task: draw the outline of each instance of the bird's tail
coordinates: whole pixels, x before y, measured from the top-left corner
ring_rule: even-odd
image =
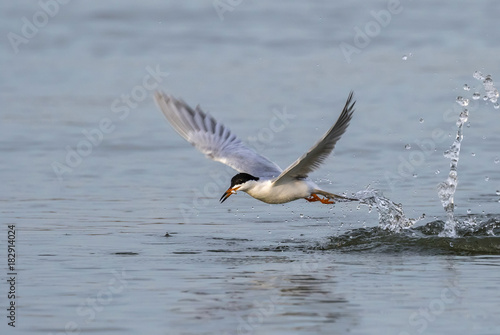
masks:
[[[318,194],[319,194],[324,196],[335,201],[336,202],[358,201],[360,199],[346,197],[344,196],[338,195],[321,190],[317,189],[312,192]]]

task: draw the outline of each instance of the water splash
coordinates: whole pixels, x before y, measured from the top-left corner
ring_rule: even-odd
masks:
[[[458,226],[468,223],[461,223],[454,218],[454,196],[458,182],[458,178],[457,169],[461,145],[463,138],[462,132],[464,123],[468,122],[469,113],[468,109],[464,108],[459,117],[457,124],[457,135],[449,150],[445,151],[444,156],[450,159],[450,171],[446,180],[438,185],[438,195],[445,210],[447,215],[443,230],[439,235],[445,237],[457,237],[457,230]],[[499,91],[495,88],[491,75],[484,75],[479,71],[475,71],[473,77],[482,82],[484,88],[486,93],[484,97],[485,101],[489,100],[495,106],[499,97]],[[469,106],[469,99],[458,96],[455,102],[464,107]],[[472,94],[472,100],[478,100],[481,95],[478,91]]]
[[[464,109],[461,113],[457,122],[458,130],[454,141],[449,150],[445,151],[444,156],[450,159],[450,171],[446,180],[438,185],[438,195],[447,214],[447,218],[445,222],[444,230],[442,231],[441,236],[456,237],[456,228],[457,222],[454,217],[454,196],[458,182],[458,178],[457,169],[461,145],[463,137],[462,131],[464,123],[468,121],[468,110]]]
[[[465,98],[461,97],[463,96],[458,96],[456,100],[456,102],[460,105],[466,107],[464,106],[468,106],[469,102],[469,99]]]
[[[474,231],[476,226],[484,228],[482,223],[478,224],[475,220],[467,219],[462,222],[455,218],[454,209],[454,196],[458,183],[458,175],[457,170],[463,136],[463,126],[467,123],[469,115],[468,106],[471,101],[467,98],[460,96],[455,100],[460,106],[464,107],[457,121],[457,133],[454,141],[448,150],[444,151],[444,156],[450,160],[450,169],[446,180],[438,185],[438,196],[447,215],[446,219],[439,234],[440,237],[455,238],[469,234]],[[400,232],[403,230],[412,231],[411,227],[417,222],[425,217],[423,215],[416,219],[407,218],[403,210],[402,205],[393,202],[383,196],[381,192],[373,189],[368,188],[365,190],[357,192],[354,196],[363,204],[376,209],[379,215],[379,228],[393,232]],[[491,75],[484,76],[481,72],[476,71],[473,76],[474,78],[482,81],[486,94],[483,100],[488,100],[493,103],[494,108],[498,109],[500,107],[497,101],[499,94],[498,90],[494,87]],[[479,100],[480,93],[474,92],[472,95],[472,100]],[[495,232],[492,227],[488,232],[488,235],[495,236]],[[470,91],[470,86],[466,84],[463,87],[465,91]],[[411,146],[408,143],[405,148],[410,150]],[[500,158],[496,158],[495,163],[500,162]],[[500,225],[495,221],[496,227]],[[436,174],[441,173],[437,169]]]
[[[484,75],[479,71],[475,71],[473,75],[474,78],[482,82],[485,92],[484,100],[489,101],[495,105],[493,106],[498,106],[497,102],[498,98],[499,100],[500,94],[498,90],[494,85],[494,83],[491,75]]]
[[[411,227],[419,220],[423,218],[423,216],[417,219],[410,219],[406,217],[401,204],[397,204],[384,197],[381,192],[370,188],[366,188],[368,189],[357,192],[354,197],[358,199],[362,203],[367,205],[371,208],[375,207],[379,215],[379,228],[393,232],[401,232],[402,229],[407,229]]]

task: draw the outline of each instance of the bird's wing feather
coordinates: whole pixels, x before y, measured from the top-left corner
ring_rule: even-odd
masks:
[[[256,177],[275,178],[283,171],[280,167],[266,158],[260,155],[243,143],[240,139],[221,123],[216,121],[213,117],[203,112],[199,106],[193,109],[181,99],[177,99],[161,92],[155,92],[155,101],[162,112],[175,130],[185,139],[203,153],[210,159],[221,162],[240,172],[244,172],[252,175]]]
[[[349,95],[343,110],[337,121],[325,134],[308,152],[303,155],[281,173],[274,182],[275,185],[286,183],[291,179],[306,178],[309,173],[317,169],[324,161],[327,158],[334,148],[336,143],[346,130],[352,117],[354,110],[355,101],[352,101],[353,95],[352,90]]]

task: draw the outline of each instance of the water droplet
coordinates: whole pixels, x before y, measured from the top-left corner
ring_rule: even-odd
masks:
[[[475,71],[473,75],[474,78],[478,80],[483,80],[484,78],[483,74],[479,71]]]
[[[450,247],[454,248],[453,247],[453,243],[451,242],[449,243]]]
[[[422,119],[421,117],[419,120],[420,123],[423,123],[424,121],[423,117]]]
[[[494,108],[497,109],[499,109],[500,107],[499,103],[498,102],[494,104]]]
[[[498,98],[498,90],[493,87],[484,88],[486,89],[486,95],[490,98]]]
[[[459,121],[462,123],[463,123],[467,122],[468,118],[468,109],[464,109],[461,113],[459,117]]]
[[[500,196],[500,190],[497,190],[496,193],[496,195]]]
[[[406,56],[405,54],[402,58],[402,60],[406,61],[408,58],[407,54]]]
[[[477,100],[480,99],[481,95],[479,92],[475,92],[474,94],[473,92],[472,98],[473,100]]]
[[[489,181],[489,176],[486,176],[485,179],[485,181]]]
[[[435,171],[435,174],[439,174],[440,172],[439,168],[438,170]]]
[[[491,75],[487,75],[484,80],[483,83],[483,85],[487,85],[486,86],[494,84],[493,83],[493,81]]]
[[[500,163],[500,158],[496,157],[494,160],[495,165],[496,164]]]
[[[411,145],[410,144],[406,144],[405,147],[406,151],[407,150],[411,149]]]
[[[464,84],[463,88],[465,91],[469,91],[470,90],[470,86],[466,84]]]
[[[484,95],[483,98],[484,101],[487,101],[488,100],[488,96],[486,95]]]
[[[469,99],[465,98],[461,97],[463,96],[458,96],[456,100],[457,103],[462,106],[468,106],[469,102]]]
[[[413,174],[413,177],[416,178],[419,176],[417,174]]]
[[[304,214],[301,213],[299,216],[301,217],[299,218],[304,218]]]
[[[467,214],[471,214],[472,210],[471,209],[467,209]]]

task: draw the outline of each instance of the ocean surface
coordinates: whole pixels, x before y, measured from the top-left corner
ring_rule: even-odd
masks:
[[[1,334],[457,334],[494,335],[500,333],[500,149],[500,110],[493,96],[500,85],[500,24],[497,1],[389,1],[307,2],[231,0],[188,1],[102,1],[1,1],[0,152]],[[351,89],[357,101],[354,119],[327,162],[310,177],[327,191],[348,195],[375,192],[388,202],[321,204],[300,200],[281,205],[262,204],[241,191],[220,205],[219,200],[235,172],[222,164],[205,159],[170,127],[151,97],[160,89],[212,114],[254,148],[284,168],[309,149],[336,120]],[[437,185],[448,179],[451,159],[442,155],[457,139],[457,119],[468,108],[458,159],[453,215],[455,234],[442,233],[450,218],[439,198]],[[398,207],[411,224],[401,227],[394,216],[382,214],[386,203]]]

